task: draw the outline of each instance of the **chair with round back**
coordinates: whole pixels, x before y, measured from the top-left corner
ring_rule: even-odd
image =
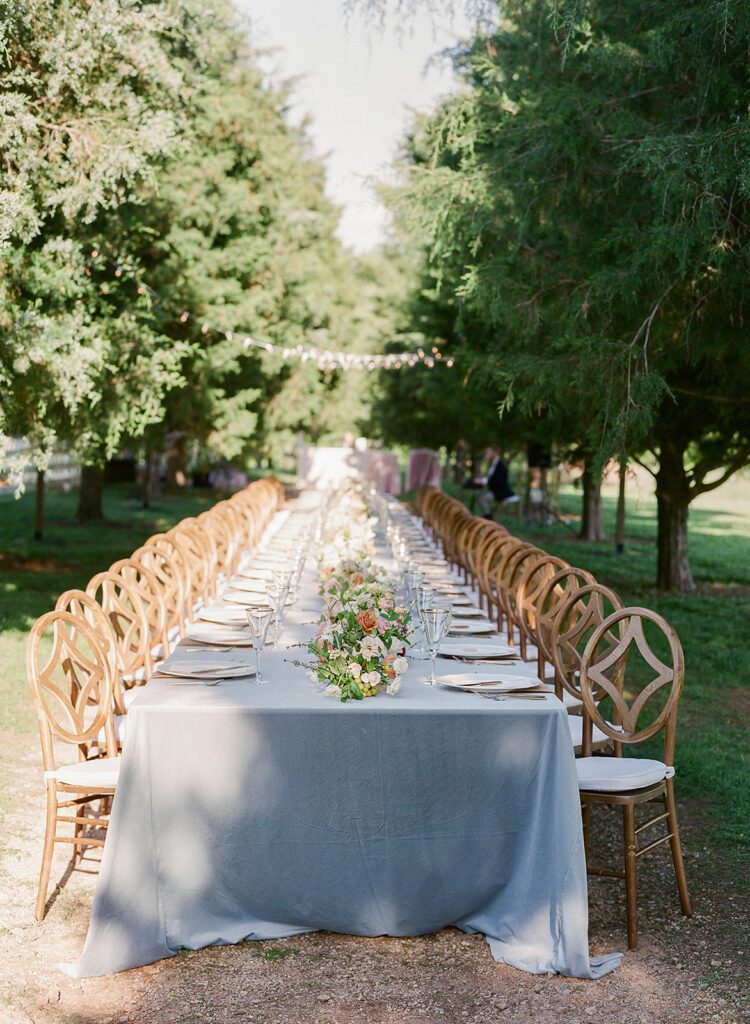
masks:
[[[152,674],[153,666],[152,646],[147,614],[138,590],[119,573],[106,571],[97,574],[90,580],[86,588],[86,593],[100,604],[108,620],[115,639],[122,683],[126,691],[135,686],[145,684]]]
[[[466,541],[466,550],[464,556],[465,569],[467,581],[479,591],[479,581],[478,574],[483,552],[487,546],[499,534],[504,536],[508,532],[499,524],[480,518],[479,523],[471,532]]]
[[[684,678],[684,659],[679,639],[669,624],[658,614],[642,607],[621,608],[598,624],[589,640],[581,662],[581,690],[584,707],[583,757],[575,762],[584,810],[597,802],[622,807],[625,857],[624,871],[589,867],[590,874],[624,878],[626,887],[628,947],[635,950],[638,938],[636,865],[637,858],[669,841],[683,914],[692,915],[681,849],[674,791],[674,761],[678,707]],[[618,743],[629,748],[664,733],[662,760],[634,757],[608,758],[592,756],[592,728],[598,728]],[[637,826],[635,810],[639,804],[659,802],[665,810]],[[601,715],[600,702],[605,695],[617,709],[618,726],[617,730]],[[639,845],[639,835],[664,820],[667,832],[643,846]],[[586,847],[590,849],[590,816],[585,816]],[[664,650],[658,656],[652,649],[656,641]],[[619,632],[619,640],[613,648],[610,637]],[[645,625],[649,626],[653,640],[646,639]],[[627,686],[623,686],[620,676],[627,671]],[[635,658],[634,646],[640,658]]]
[[[191,621],[202,604],[208,603],[212,594],[214,582],[212,576],[213,554],[200,529],[195,527],[192,520],[184,520],[168,531],[167,536],[179,549],[184,560],[188,567],[190,589],[187,596],[188,603],[187,614]]]
[[[552,626],[550,644],[555,672],[555,687],[557,696],[563,700],[565,692],[582,706],[582,696],[580,684],[580,668],[584,650],[592,633],[609,614],[622,608],[622,602],[614,591],[598,583],[592,583],[571,591],[566,599],[559,607]],[[575,753],[581,755],[583,747],[583,721],[580,715],[573,715],[568,721]],[[593,734],[594,749],[603,750],[611,745],[610,736],[595,727]],[[612,649],[618,644],[620,638],[616,631],[607,636]],[[622,683],[624,675],[624,665],[616,678]],[[618,725],[615,707],[612,726],[615,730]],[[620,748],[615,741],[615,752],[619,757]]]
[[[487,545],[481,555],[481,560],[478,565],[478,584],[480,592],[480,603],[484,603],[488,617],[495,617],[501,612],[495,579],[501,565],[511,552],[525,543],[510,533],[506,532],[496,534]]]
[[[63,610],[54,610],[40,617],[31,629],[27,647],[27,674],[39,723],[47,802],[44,845],[35,910],[36,919],[41,921],[46,913],[47,893],[55,844],[71,844],[74,852],[83,847],[104,845],[103,837],[90,834],[90,830],[106,828],[104,816],[88,817],[78,812],[96,800],[105,801],[114,794],[119,768],[113,718],[113,679],[110,662],[98,632],[86,618]],[[62,744],[74,748],[76,760],[58,765],[56,754]],[[59,824],[73,824],[74,836],[58,836]],[[104,733],[106,757],[101,757],[98,737]],[[72,808],[73,814],[59,813]]]
[[[512,645],[516,644],[516,635],[518,632],[520,644],[520,624],[515,601],[517,588],[524,574],[534,565],[543,558],[547,557],[541,549],[529,544],[524,544],[514,550],[502,564],[501,570],[496,574],[495,579],[499,601],[505,625],[508,643]]]
[[[519,628],[521,658],[527,660],[528,645],[533,644],[537,647],[536,657],[538,662],[538,642],[537,636],[538,620],[538,603],[546,588],[548,582],[557,572],[568,567],[568,563],[555,555],[546,555],[537,561],[527,565],[521,576],[515,591],[514,600],[516,616]]]
[[[181,549],[165,534],[152,535],[131,557],[136,561],[141,562],[152,571],[160,586],[166,613],[166,629],[168,646],[172,645],[183,635],[188,612],[188,597],[191,587],[189,566]]]
[[[562,605],[572,592],[586,585],[596,582],[592,574],[580,568],[565,566],[547,580],[536,603],[537,668],[539,679],[545,679],[550,665],[554,678],[556,674],[552,651],[552,633],[555,619]],[[582,701],[571,694],[555,681],[555,688],[558,697],[562,699],[569,711],[579,711],[582,707]]]
[[[201,522],[198,517],[186,517],[179,522],[168,532],[172,534],[189,535],[191,542],[191,551],[196,555],[200,554],[204,561],[208,592],[212,590],[215,580],[218,554],[216,548],[215,540],[211,532],[206,529],[205,522]]]
[[[149,629],[151,652],[154,658],[164,656],[168,649],[167,626],[167,609],[165,604],[161,585],[154,571],[143,563],[142,559],[132,556],[127,559],[121,559],[111,565],[109,571],[121,575],[129,585],[137,591],[145,611]]]

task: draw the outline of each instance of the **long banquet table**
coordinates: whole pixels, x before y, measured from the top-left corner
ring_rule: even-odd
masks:
[[[413,662],[398,694],[344,704],[323,695],[299,662],[307,656],[302,646],[264,655],[269,685],[257,686],[252,678],[226,680],[216,687],[158,677],[142,689],[129,710],[127,739],[85,947],[78,963],[62,968],[75,977],[104,975],[175,955],[179,949],[279,937],[323,929],[360,935],[418,935],[449,926],[484,934],[495,959],[527,971],[595,978],[618,966],[620,954],[589,958],[587,888],[578,791],[565,708],[551,693],[544,701],[491,701],[474,694],[422,685],[425,663]],[[282,645],[304,644],[321,607],[310,570],[282,634]],[[455,670],[455,662],[438,662],[439,671]]]

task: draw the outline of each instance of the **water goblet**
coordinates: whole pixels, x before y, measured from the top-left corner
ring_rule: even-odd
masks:
[[[246,615],[253,638],[253,643],[256,659],[256,685],[264,685],[269,681],[261,675],[261,653],[265,644],[269,626],[273,615],[273,608],[266,605],[254,605],[246,607]]]
[[[279,644],[281,621],[284,613],[291,582],[291,574],[284,571],[277,571],[272,574],[271,580],[266,587],[266,592],[273,610],[273,623],[274,631],[271,646],[274,650],[279,650]]]
[[[422,622],[431,663],[430,676],[422,681],[427,685],[436,686],[438,681],[435,675],[435,661],[439,647],[446,635],[450,626],[451,618],[451,609],[444,606],[426,607],[422,612]]]

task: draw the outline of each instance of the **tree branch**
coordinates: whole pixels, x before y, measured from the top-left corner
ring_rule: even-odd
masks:
[[[710,492],[723,484],[735,473],[750,463],[750,448],[740,452],[726,464],[724,472],[715,480],[705,484],[705,477],[711,469],[707,469],[701,474],[700,478],[691,473],[691,481],[689,488],[690,500],[701,494]]]
[[[584,280],[572,278],[566,278],[560,280],[537,291],[527,300],[516,304],[516,308],[522,308],[532,304],[540,297],[544,294],[557,288],[565,286],[578,286],[584,284]]]
[[[657,475],[654,471],[639,458],[631,454],[630,459],[644,469],[655,479]]]

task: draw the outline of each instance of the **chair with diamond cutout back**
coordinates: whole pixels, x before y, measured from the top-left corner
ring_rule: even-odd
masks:
[[[635,607],[616,610],[596,627],[584,651],[580,669],[581,693],[584,706],[583,756],[575,761],[582,805],[605,804],[621,806],[623,811],[624,871],[589,866],[589,874],[625,879],[626,890],[628,947],[635,950],[638,937],[636,859],[666,842],[670,843],[679,896],[684,916],[692,916],[681,847],[674,792],[674,760],[678,706],[684,678],[684,657],[678,637],[667,621],[651,610]],[[595,726],[622,746],[634,746],[664,732],[663,760],[635,757],[591,757],[591,735]],[[630,654],[634,645],[645,666],[656,674],[645,686],[634,682],[635,670],[634,659]],[[637,805],[660,802],[665,810],[637,826],[635,812]],[[642,847],[638,845],[638,836],[663,821],[667,823],[667,832]],[[644,632],[644,623],[650,624],[657,640],[668,649],[667,661],[655,654]],[[617,710],[618,728],[614,729],[601,714],[599,704],[606,696]],[[663,700],[661,706],[643,721],[644,708],[658,696]],[[612,680],[624,663],[627,674],[623,685]],[[619,642],[612,646],[610,639],[616,627],[620,635]],[[590,836],[586,834],[586,848],[590,851]],[[585,830],[590,834],[590,819]]]

